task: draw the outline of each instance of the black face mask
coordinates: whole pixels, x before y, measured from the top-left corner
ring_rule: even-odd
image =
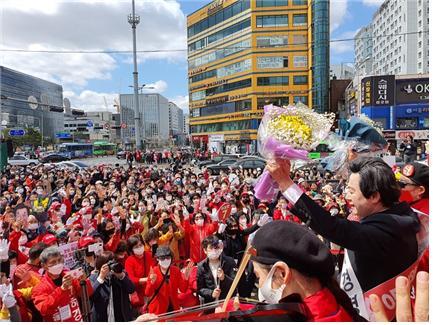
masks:
[[[242,202],[247,204],[248,203],[251,201],[247,198],[243,199],[242,198]]]
[[[113,228],[109,230],[105,230],[106,235],[109,236],[113,235],[115,233],[115,229]]]
[[[227,231],[226,229],[227,234],[231,236],[236,235],[239,233],[239,229],[233,228],[227,228]]]
[[[164,222],[162,223],[167,224],[171,222],[171,219],[169,218],[167,218],[162,221]]]

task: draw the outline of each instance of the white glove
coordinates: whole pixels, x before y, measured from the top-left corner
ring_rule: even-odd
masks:
[[[4,239],[0,240],[0,260],[7,260],[9,258],[8,253],[10,244],[7,239]]]
[[[227,226],[226,224],[222,223],[219,225],[218,232],[220,234],[222,234],[225,230]]]
[[[257,224],[258,224],[259,227],[261,227],[266,224],[272,220],[269,215],[265,214],[263,214],[260,218]]]
[[[213,221],[217,221],[219,220],[218,215],[218,213],[216,209],[215,208],[212,210],[211,219]]]

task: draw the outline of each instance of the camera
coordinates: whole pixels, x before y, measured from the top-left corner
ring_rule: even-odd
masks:
[[[115,273],[122,273],[123,269],[123,268],[122,264],[115,260],[110,260],[108,263],[110,270],[111,271]]]

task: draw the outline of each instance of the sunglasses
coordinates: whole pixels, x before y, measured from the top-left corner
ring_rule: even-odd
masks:
[[[166,255],[168,256],[161,256],[157,257],[157,259],[163,261],[161,260],[166,260],[171,259],[171,255]]]

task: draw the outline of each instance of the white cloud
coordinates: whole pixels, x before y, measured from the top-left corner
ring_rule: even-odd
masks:
[[[163,93],[168,87],[167,83],[166,82],[162,80],[159,80],[153,83],[146,84],[145,88],[142,89],[142,92],[145,93]]]
[[[70,0],[66,1],[40,0],[0,0],[0,6],[1,24],[0,22],[2,48],[32,50],[71,50],[75,51],[114,50],[132,50],[132,33],[127,18],[131,11],[131,2],[118,0]],[[110,73],[118,66],[116,60],[128,60],[132,55],[124,54],[115,57],[108,53],[86,54],[19,53],[15,52],[3,52],[2,57],[4,66],[62,83],[68,86],[84,87],[91,79],[111,79]],[[186,47],[186,18],[182,11],[178,2],[171,0],[165,1],[136,1],[136,13],[142,17],[137,27],[137,50],[182,49]],[[186,54],[182,52],[162,52],[158,53],[139,53],[139,60],[166,59],[171,61],[184,60]]]
[[[185,112],[188,112],[189,108],[189,96],[187,95],[185,96],[179,95],[175,97],[169,100],[174,103]]]
[[[71,102],[71,108],[82,109],[86,111],[107,111],[116,112],[116,108],[114,106],[114,100],[118,98],[118,94],[112,93],[101,93],[89,90],[85,90],[78,94],[70,90],[66,90],[63,94],[65,98],[69,98]],[[106,102],[107,105],[105,105],[105,100]]]
[[[383,0],[362,0],[363,5],[371,7],[378,7],[385,1]],[[410,1],[412,0],[408,0]]]
[[[354,43],[353,39],[348,41],[332,42],[330,44],[331,56],[336,54],[340,54],[354,51]],[[357,30],[353,31],[347,31],[338,35],[339,36],[335,36],[335,39],[352,39],[356,34],[359,30],[358,28]]]
[[[335,30],[342,24],[344,20],[348,18],[347,1],[349,0],[331,0],[330,3],[330,31],[331,33]]]

